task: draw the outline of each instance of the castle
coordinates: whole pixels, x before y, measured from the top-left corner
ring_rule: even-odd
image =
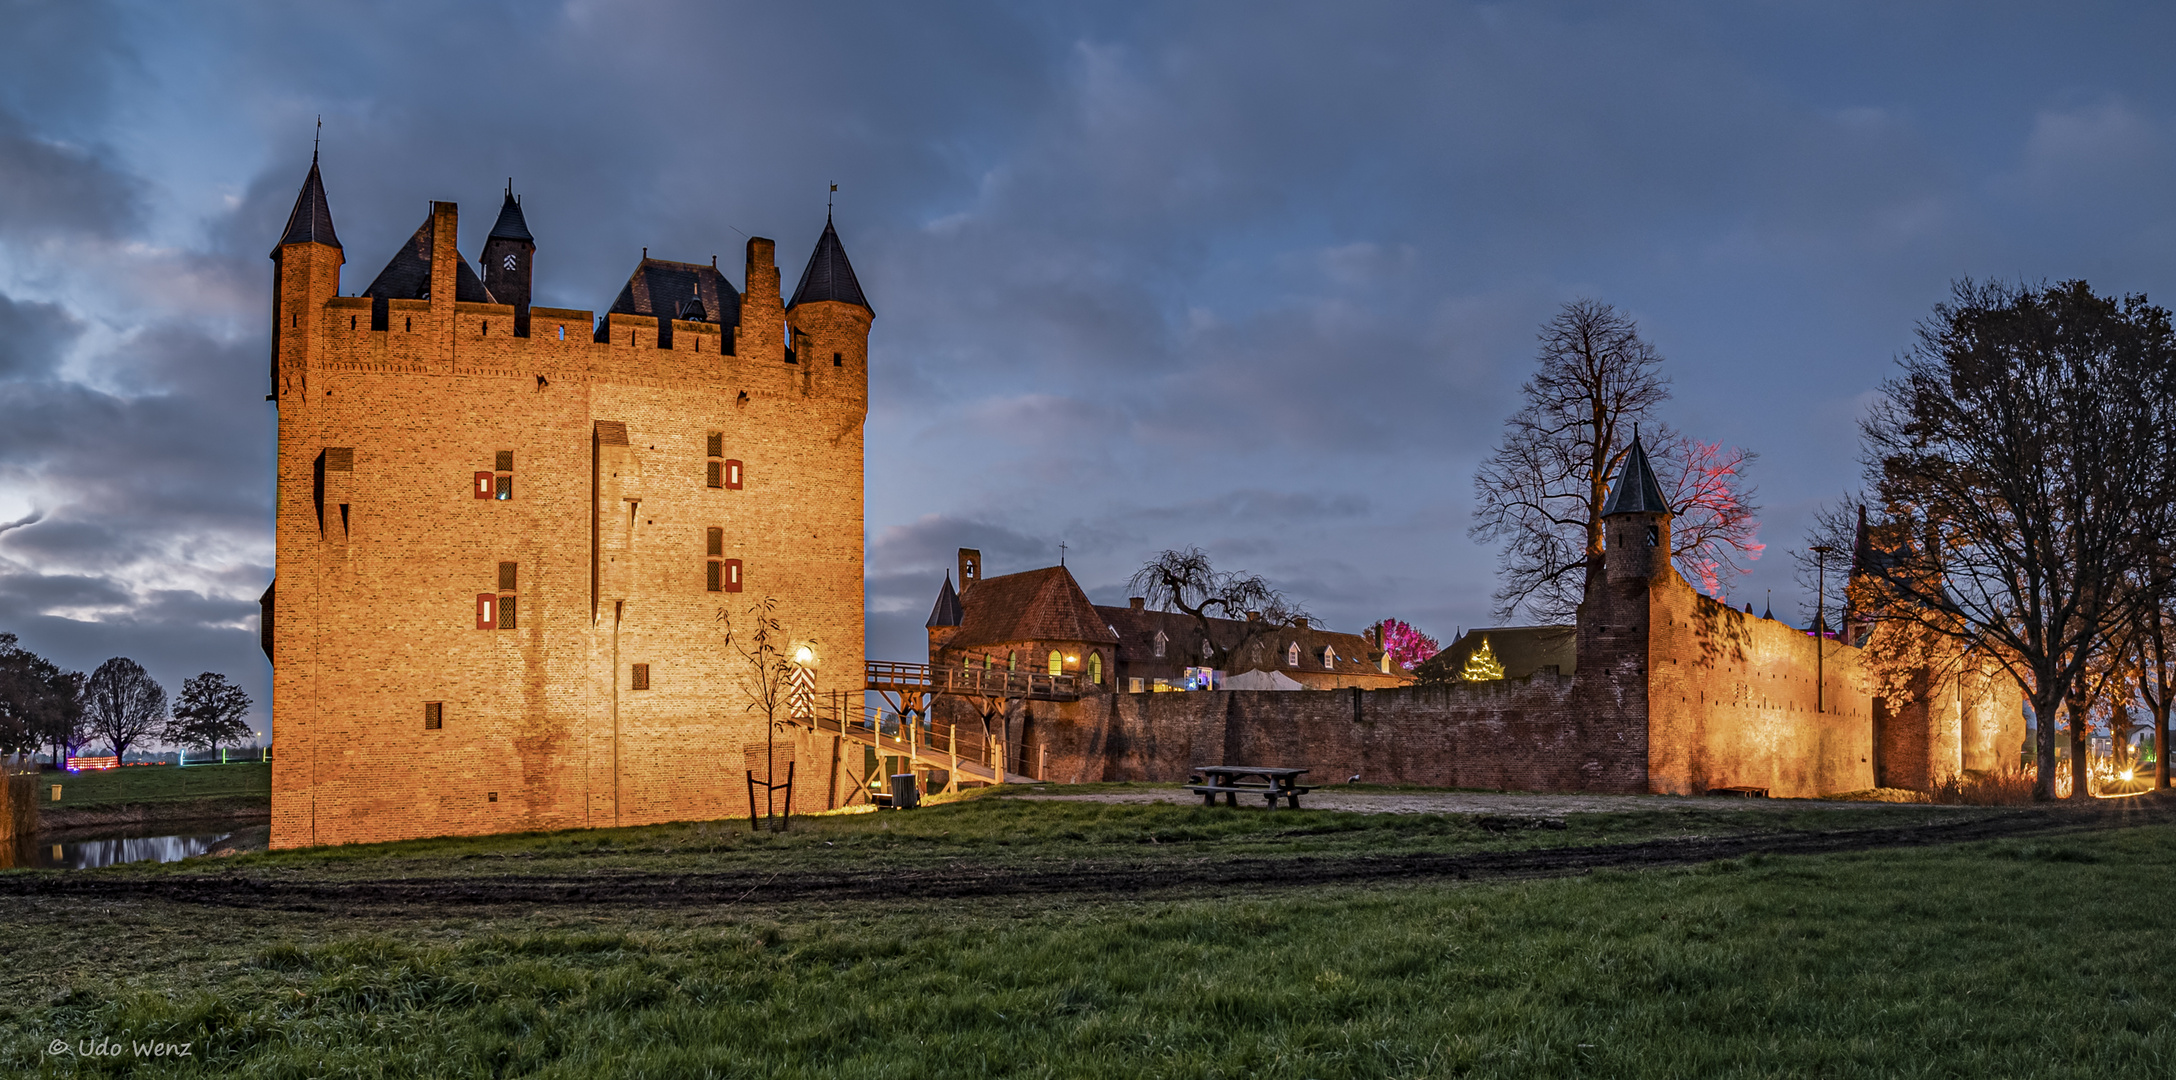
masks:
[[[1986,661],[1937,665],[1878,686],[1860,643],[1889,629],[1863,627],[1847,642],[1814,635],[1702,596],[1679,576],[1670,561],[1672,516],[1643,448],[1635,441],[1604,505],[1605,557],[1572,626],[1479,630],[1468,638],[1499,636],[1516,663],[1510,677],[1446,685],[1395,686],[1388,679],[1293,691],[1231,689],[1182,693],[1085,692],[1070,700],[1022,700],[1004,720],[1003,741],[1043,781],[1182,780],[1194,766],[1228,761],[1306,766],[1320,779],[1358,775],[1369,782],[1533,791],[1695,794],[1723,791],[1806,798],[1883,786],[1924,790],[1961,771],[2014,768],[2025,727],[2015,682]],[[992,651],[1002,666],[1012,649],[1111,653],[1121,677],[1146,642],[1120,632],[1131,611],[1089,606],[1072,581],[1045,571],[982,581],[954,597],[948,581],[930,618],[932,661],[949,666]],[[1312,653],[1294,642],[1285,655],[1306,671]],[[983,592],[1008,579],[1019,586]]]
[[[783,299],[772,240],[748,239],[742,292],[711,264],[643,258],[606,314],[531,305],[537,246],[511,188],[483,246],[480,276],[459,254],[456,204],[431,202],[429,216],[360,295],[342,294],[343,253],[315,158],[275,251],[270,394],[279,415],[276,573],[261,603],[280,748],[273,765],[273,847],[728,816],[749,809],[741,752],[770,736],[743,683],[746,665],[724,643],[728,622],[745,635],[749,602],[770,597],[823,694],[860,694],[863,668],[863,438],[872,312],[829,220],[790,299]],[[828,802],[824,770],[806,767],[795,777],[798,807]]]

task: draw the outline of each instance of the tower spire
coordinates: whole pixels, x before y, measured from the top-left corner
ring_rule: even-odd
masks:
[[[342,247],[336,235],[318,163],[317,145],[313,139],[313,160],[296,200],[287,225],[276,247],[304,243],[319,243],[335,248]]]

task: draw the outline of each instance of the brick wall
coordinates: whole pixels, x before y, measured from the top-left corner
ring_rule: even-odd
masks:
[[[390,302],[387,331],[372,332],[368,299],[337,297],[338,275],[321,273],[329,248],[301,244],[282,252],[275,313],[314,312],[315,333],[285,333],[275,358],[280,407],[278,561],[274,603],[274,707],[281,752],[274,759],[274,846],[718,817],[747,811],[743,746],[765,738],[742,684],[746,666],[724,647],[724,609],[746,630],[745,606],[772,595],[791,635],[816,641],[819,695],[860,692],[862,659],[862,420],[866,410],[866,316],[851,366],[785,364],[781,304],[769,241],[751,242],[744,322],[772,332],[742,335],[735,356],[719,355],[716,334],[676,333],[674,350],[657,349],[655,321],[597,344],[590,312],[533,308],[529,337],[516,337],[511,306],[430,300]],[[830,800],[830,738],[788,733],[798,752],[796,808],[821,808]],[[516,562],[516,629],[477,630],[477,596],[499,593],[499,563]],[[707,529],[722,530],[725,556],[742,560],[743,592],[707,591]],[[740,490],[707,487],[707,435],[716,431],[744,471]],[[475,499],[475,474],[494,474],[499,451],[512,451],[512,499]],[[454,207],[436,204],[437,251],[453,251]],[[351,450],[350,468],[320,472],[325,448]],[[625,445],[600,446],[599,424],[624,425]],[[443,728],[425,730],[425,703],[443,703]],[[844,340],[854,321],[831,314],[827,332]],[[633,664],[648,664],[649,689],[633,689]]]

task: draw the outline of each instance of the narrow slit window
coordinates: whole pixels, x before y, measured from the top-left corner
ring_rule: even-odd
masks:
[[[724,488],[731,490],[740,490],[743,486],[742,461],[729,459],[723,462],[723,472]]]
[[[650,665],[646,663],[632,664],[631,674],[630,689],[640,691],[650,690]]]
[[[742,592],[742,561],[738,559],[726,559],[721,561],[722,591],[735,593]]]
[[[424,706],[424,721],[423,725],[425,730],[439,730],[443,729],[444,709],[443,702],[426,702]]]
[[[518,629],[517,618],[517,597],[509,595],[500,595],[499,600],[499,607],[497,628],[501,630],[513,630]]]
[[[476,596],[476,629],[481,630],[493,630],[497,628],[498,593],[484,593]]]
[[[832,357],[833,367],[839,367],[843,366],[843,360],[841,352],[834,352]]]

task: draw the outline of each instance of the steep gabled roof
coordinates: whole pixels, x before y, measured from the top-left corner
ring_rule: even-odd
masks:
[[[863,293],[828,214],[826,225],[792,298],[786,306],[790,308],[809,302],[834,301],[857,305],[873,312]]]
[[[1069,641],[1116,644],[1118,639],[1065,567],[1058,566],[979,580],[960,599],[963,610],[960,630],[950,643],[951,647],[1026,641]]]
[[[509,185],[500,213],[487,239],[511,239],[534,244],[534,239],[528,229],[519,203],[513,194]]]
[[[318,243],[337,248],[343,247],[336,236],[316,157],[313,152],[313,161],[296,201],[285,230],[277,246],[302,243]]]
[[[427,299],[430,286],[434,243],[432,221],[428,216],[411,238],[384,267],[363,295],[391,299]],[[456,265],[456,302],[496,302],[473,270],[456,252],[452,252]]]
[[[957,626],[961,624],[963,616],[962,606],[958,595],[954,588],[950,572],[948,571],[929,618],[925,624],[926,628]]]
[[[741,295],[715,266],[649,258],[645,255],[609,309],[609,313],[655,316],[736,326],[740,323]]]
[[[1601,510],[1603,516],[1627,513],[1671,513],[1663,497],[1660,486],[1636,433],[1614,487]]]

